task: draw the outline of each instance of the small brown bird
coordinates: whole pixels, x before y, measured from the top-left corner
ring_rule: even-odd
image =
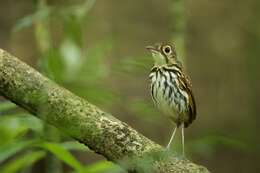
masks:
[[[188,127],[196,118],[196,109],[195,100],[192,91],[191,87],[191,83],[187,75],[185,74],[181,63],[178,59],[175,48],[174,44],[162,43],[146,47],[152,54],[154,61],[154,65],[151,71],[149,76],[151,84],[150,86],[152,98],[155,104],[162,113],[167,116],[176,124],[169,142],[166,148],[169,148],[171,143],[173,139],[177,128],[181,127],[182,131],[182,151],[184,156],[184,128]]]

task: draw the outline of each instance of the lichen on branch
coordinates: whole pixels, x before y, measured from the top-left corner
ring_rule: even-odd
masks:
[[[0,91],[1,95],[10,100],[39,118],[56,127],[78,141],[83,143],[91,149],[125,168],[130,169],[135,172],[158,172],[173,173],[177,172],[190,173],[209,173],[205,167],[197,165],[187,160],[179,159],[172,155],[165,156],[165,150],[160,146],[142,135],[125,123],[120,121],[110,114],[105,112],[81,98],[75,95],[66,89],[58,85],[12,55],[5,51],[0,49]],[[149,168],[147,171],[147,166],[141,166],[139,161],[137,162],[133,160],[145,159],[149,157]],[[131,165],[125,163],[121,160],[128,160]]]

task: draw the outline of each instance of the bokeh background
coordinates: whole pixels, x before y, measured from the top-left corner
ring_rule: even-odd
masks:
[[[166,145],[172,132],[173,125],[167,118],[162,116],[154,107],[150,97],[148,75],[153,62],[150,54],[145,50],[145,46],[156,42],[167,41],[175,41],[179,56],[185,65],[186,70],[191,77],[198,110],[198,116],[196,120],[186,131],[186,152],[189,158],[195,162],[204,165],[213,172],[229,173],[234,172],[256,173],[260,172],[259,123],[260,119],[259,90],[260,72],[259,68],[260,46],[260,0],[220,0],[216,1],[200,0],[133,0],[129,1],[113,0],[2,0],[0,7],[0,47],[17,56],[56,82],[127,123],[149,138],[162,145]],[[49,173],[76,172],[100,173],[105,172],[125,172],[119,168],[71,139],[53,127],[46,124],[1,97],[0,110],[0,172],[9,173],[20,172],[24,173],[43,172]],[[180,136],[176,136],[172,149],[180,154]]]

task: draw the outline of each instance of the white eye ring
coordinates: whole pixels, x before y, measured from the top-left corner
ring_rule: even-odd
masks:
[[[164,53],[166,54],[170,54],[171,52],[172,51],[170,46],[165,46],[163,49]]]

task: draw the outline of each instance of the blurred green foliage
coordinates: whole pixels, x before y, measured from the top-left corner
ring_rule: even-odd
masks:
[[[85,166],[77,160],[75,156],[70,151],[78,151],[88,153],[89,151],[84,145],[66,138],[66,141],[57,143],[48,141],[43,135],[45,134],[43,126],[44,126],[44,122],[20,110],[16,110],[15,113],[7,113],[10,111],[15,108],[16,108],[14,104],[9,102],[2,102],[0,108],[0,139],[0,173],[12,173],[17,172],[22,170],[26,170],[34,164],[38,161],[43,159],[48,152],[52,154],[61,161],[71,167],[72,172],[79,173],[96,173],[110,171],[118,172],[120,169],[113,164],[107,161],[102,161]]]
[[[104,62],[105,55],[111,48],[112,43],[108,40],[102,41],[96,45],[89,47],[86,52],[83,47],[83,30],[82,26],[87,17],[87,13],[95,3],[95,0],[88,0],[81,4],[66,7],[60,7],[48,6],[45,0],[38,0],[36,4],[36,10],[34,14],[28,15],[18,20],[12,32],[16,32],[32,26],[35,34],[35,38],[40,56],[38,60],[38,69],[46,75],[62,85],[67,86],[76,93],[97,104],[110,104],[114,97],[113,91],[101,84],[109,72],[109,70]],[[57,130],[38,119],[16,108],[15,104],[8,102],[2,102],[0,105],[0,164],[0,173],[12,173],[20,171],[27,173],[33,171],[32,166],[38,161],[43,159],[49,155],[55,156],[58,160],[71,167],[71,172],[76,173],[89,173],[116,172],[122,170],[106,160],[87,165],[83,165],[70,151],[79,151],[88,154],[89,150],[83,145],[71,140],[61,134],[56,134]],[[57,23],[62,26],[60,39],[59,43],[53,43],[54,38],[52,30],[52,22]],[[59,172],[63,172],[63,170],[55,170]],[[51,170],[46,170],[46,172],[51,172]],[[49,162],[46,164],[53,164]]]

